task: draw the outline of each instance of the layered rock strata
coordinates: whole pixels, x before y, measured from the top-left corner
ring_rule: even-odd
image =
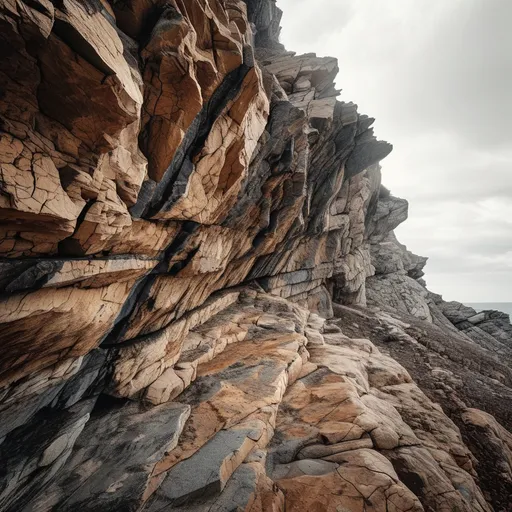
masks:
[[[472,452],[480,486],[488,502],[497,511],[508,511],[512,506],[512,459],[510,450],[512,425],[512,369],[511,324],[507,314],[496,311],[479,312],[458,302],[445,302],[442,297],[429,291],[423,278],[423,269],[427,260],[411,253],[396,240],[393,229],[407,217],[407,203],[392,196],[381,187],[379,205],[368,226],[367,236],[371,244],[372,263],[375,267],[375,275],[368,278],[366,284],[369,309],[334,304],[335,322],[347,335],[368,337],[387,353],[407,368],[413,378],[430,398],[442,405],[444,412],[457,424],[465,444]]]
[[[359,113],[355,104],[337,101],[337,60],[287,52],[278,40],[281,14],[273,0],[51,0],[0,0],[0,336],[3,352],[0,362],[0,507],[1,511],[98,510],[266,511],[270,510],[481,511],[505,510],[511,463],[508,415],[471,395],[458,417],[451,397],[444,402],[420,381],[405,357],[404,367],[376,347],[386,338],[421,346],[399,317],[409,317],[446,332],[483,361],[485,378],[501,382],[507,402],[510,368],[501,362],[490,378],[487,368],[511,351],[511,325],[497,313],[477,315],[428,292],[421,278],[426,260],[405,250],[391,231],[407,217],[407,204],[381,187],[380,163],[392,147],[374,137],[371,118]],[[491,448],[501,476],[499,486],[484,476],[482,457]],[[359,334],[342,320],[362,314],[377,324]]]
[[[463,443],[456,426],[422,393],[403,367],[379,351],[369,340],[349,338],[340,333],[326,333],[324,319],[284,299],[242,287],[235,301],[188,334],[194,346],[182,354],[172,381],[189,381],[175,402],[144,408],[134,402],[101,400],[80,430],[73,451],[51,483],[23,510],[95,510],[113,506],[120,510],[236,510],[309,510],[321,506],[323,510],[357,510],[364,506],[371,510],[454,510],[490,510],[475,482],[471,454]],[[61,433],[35,462],[40,467],[49,467],[65,444]],[[429,418],[429,425],[417,424],[420,417]]]

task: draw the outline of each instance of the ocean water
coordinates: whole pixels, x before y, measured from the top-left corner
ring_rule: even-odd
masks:
[[[498,303],[494,303],[490,302],[488,303],[465,303],[465,305],[470,306],[478,312],[485,310],[497,310],[509,314],[512,319],[512,303],[508,302]]]

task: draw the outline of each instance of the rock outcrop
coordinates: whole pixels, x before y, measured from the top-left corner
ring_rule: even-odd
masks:
[[[0,363],[0,511],[100,510],[265,511],[275,510],[470,511],[509,511],[512,479],[511,406],[511,370],[506,361],[512,350],[512,328],[508,319],[496,312],[477,313],[429,292],[422,278],[426,260],[409,252],[394,236],[393,229],[407,218],[407,201],[393,197],[381,184],[380,164],[393,147],[373,136],[373,119],[359,113],[356,104],[338,101],[336,59],[290,53],[278,42],[281,13],[273,0],[0,0],[0,338],[3,351]],[[446,348],[434,337],[434,331],[450,338]],[[409,363],[421,355],[421,369]]]

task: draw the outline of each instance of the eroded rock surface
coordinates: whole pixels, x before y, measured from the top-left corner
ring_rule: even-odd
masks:
[[[498,312],[479,313],[428,292],[422,279],[426,259],[413,254],[398,242],[392,230],[407,218],[407,203],[382,187],[380,162],[393,148],[373,135],[372,118],[359,113],[356,104],[339,101],[334,81],[339,68],[335,58],[290,53],[278,42],[281,13],[273,0],[0,0],[0,340],[3,352],[0,362],[0,501],[1,511],[99,510],[268,511],[332,510],[417,511],[505,511],[510,509],[510,368],[506,363],[512,344],[510,320]],[[443,350],[430,328],[454,340]],[[406,351],[383,352],[382,344],[392,340]],[[410,355],[420,358],[428,379],[411,363]]]
[[[334,322],[347,335],[365,335],[372,339],[380,349],[404,365],[428,397],[442,406],[442,410],[457,426],[463,441],[470,453],[470,463],[477,475],[477,482],[487,501],[495,510],[506,511],[511,507],[512,486],[510,479],[511,456],[509,447],[512,424],[512,372],[510,366],[511,353],[497,352],[494,345],[489,346],[484,340],[479,343],[453,328],[448,330],[436,315],[433,324],[383,305],[378,309],[366,310],[335,305],[334,309],[337,317]],[[421,406],[401,409],[401,413],[411,418],[427,432],[435,432],[444,421],[431,412],[423,411]],[[454,451],[454,455],[463,468],[468,462],[467,455]]]

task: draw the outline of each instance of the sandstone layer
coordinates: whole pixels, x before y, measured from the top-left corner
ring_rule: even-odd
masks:
[[[509,511],[512,481],[512,329],[509,318],[498,312],[477,312],[427,291],[422,277],[426,259],[413,254],[398,242],[392,230],[407,218],[407,201],[393,197],[381,184],[380,162],[393,148],[373,135],[373,119],[359,112],[356,104],[338,101],[336,59],[290,53],[279,43],[280,11],[273,0],[0,0],[0,337],[3,353],[0,359],[0,511],[255,511]]]

